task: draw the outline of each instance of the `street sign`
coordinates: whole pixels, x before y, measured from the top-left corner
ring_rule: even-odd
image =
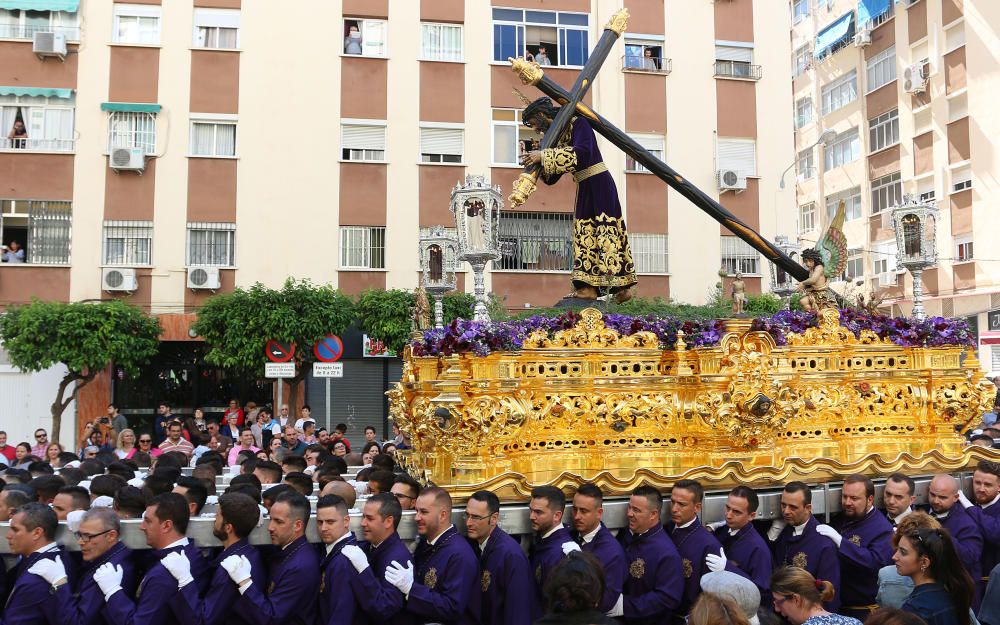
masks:
[[[265,377],[272,379],[282,379],[295,377],[295,363],[289,362],[284,362],[280,363],[265,363]]]
[[[265,347],[265,355],[271,362],[278,363],[286,363],[292,360],[294,356],[295,346],[294,342],[271,339],[266,342]]]
[[[991,331],[1000,331],[1000,310],[993,311],[988,311],[988,329]]]
[[[325,363],[330,363],[338,361],[343,355],[344,349],[341,339],[337,335],[330,334],[316,342],[314,346],[314,354],[318,361]]]
[[[314,377],[321,378],[343,378],[343,363],[314,363],[312,371]]]

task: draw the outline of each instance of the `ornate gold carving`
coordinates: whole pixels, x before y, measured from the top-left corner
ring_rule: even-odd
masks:
[[[541,151],[542,167],[545,176],[550,176],[575,171],[577,164],[577,156],[572,147],[561,147],[557,148],[549,148]]]
[[[512,71],[516,73],[520,81],[525,85],[535,85],[540,81],[544,74],[539,64],[533,61],[527,61],[520,57],[517,58],[509,57],[508,60],[511,64]]]
[[[618,219],[602,213],[593,218],[574,220],[574,262],[572,279],[596,286],[613,287],[626,286],[636,282],[635,267],[623,217]]]
[[[629,567],[629,572],[631,577],[635,579],[642,579],[645,574],[645,564],[643,558],[638,558],[632,561]]]
[[[604,28],[607,30],[613,30],[620,38],[627,29],[629,17],[629,11],[624,8],[613,14]]]
[[[512,191],[508,198],[512,208],[515,208],[524,204],[527,200],[534,192],[537,186],[537,171],[533,173],[521,173],[512,186]]]
[[[436,568],[432,568],[428,570],[424,577],[424,585],[429,589],[433,590],[437,583],[438,579],[437,575]]]

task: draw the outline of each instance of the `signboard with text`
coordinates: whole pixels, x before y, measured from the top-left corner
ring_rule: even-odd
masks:
[[[363,337],[363,357],[375,357],[394,358],[398,356],[394,351],[389,349],[384,342],[378,339],[372,338],[365,334]]]
[[[322,363],[318,362],[313,364],[312,369],[313,376],[317,378],[342,378],[343,376],[344,367],[343,363]]]
[[[291,362],[284,362],[280,363],[265,363],[265,377],[272,379],[282,379],[295,377],[295,363]]]

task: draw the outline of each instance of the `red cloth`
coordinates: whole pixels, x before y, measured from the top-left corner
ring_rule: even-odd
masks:
[[[244,421],[244,412],[242,408],[238,408],[235,412],[237,415],[237,425],[242,428]],[[228,417],[233,411],[227,408],[223,416],[223,425],[228,423]]]
[[[0,453],[11,463],[15,460],[15,456],[16,448],[11,445],[5,445],[1,450],[0,448]]]

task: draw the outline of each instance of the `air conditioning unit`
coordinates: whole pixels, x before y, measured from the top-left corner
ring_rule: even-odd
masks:
[[[209,266],[190,266],[187,271],[187,286],[191,289],[204,289],[215,290],[221,287],[220,272],[219,267]]]
[[[67,53],[67,49],[66,38],[64,34],[51,32],[35,32],[33,38],[33,52],[40,57],[54,56],[64,60]]]
[[[143,172],[145,165],[145,152],[143,148],[125,147],[113,147],[111,151],[109,159],[110,167],[117,171],[122,170]]]
[[[103,289],[107,291],[115,291],[134,292],[137,288],[137,283],[136,272],[134,268],[104,268],[102,274],[102,281]]]
[[[732,170],[718,170],[718,186],[721,191],[726,191],[730,190],[739,192],[747,189],[747,181],[745,176],[741,175],[738,171]]]
[[[855,34],[854,39],[854,45],[857,47],[866,47],[872,43],[872,34],[870,29],[864,28]]]
[[[923,63],[918,63],[910,66],[904,70],[903,79],[903,87],[905,92],[913,94],[923,93],[926,89],[927,81]]]

